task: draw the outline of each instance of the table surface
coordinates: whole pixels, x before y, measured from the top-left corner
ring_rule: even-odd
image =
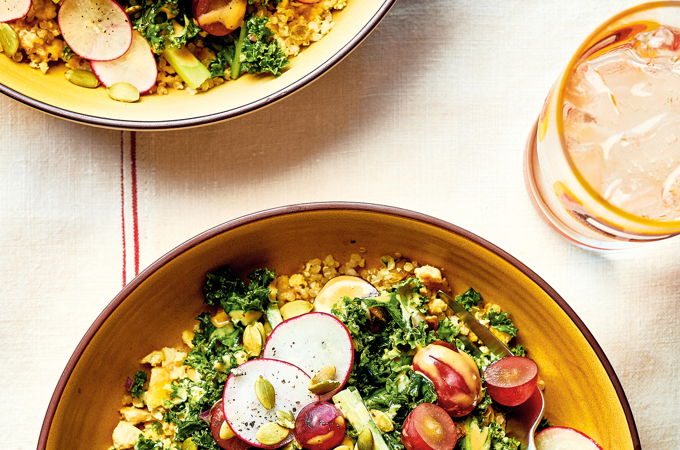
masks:
[[[357,50],[316,83],[271,107],[226,123],[187,131],[137,133],[134,152],[131,133],[90,128],[47,116],[4,97],[0,98],[0,229],[1,343],[5,350],[0,429],[0,448],[34,449],[47,404],[64,366],[85,330],[126,281],[180,242],[212,226],[247,213],[291,203],[331,200],[372,202],[408,208],[447,220],[485,237],[532,267],[570,303],[603,347],[620,378],[634,412],[644,448],[680,449],[676,423],[680,415],[680,257],[680,238],[622,254],[603,256],[573,247],[544,224],[530,205],[522,180],[522,154],[525,140],[553,81],[581,40],[603,20],[635,2],[618,0],[568,1],[509,0],[498,2],[400,0],[377,29]]]

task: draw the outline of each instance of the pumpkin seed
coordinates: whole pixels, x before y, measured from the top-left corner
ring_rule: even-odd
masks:
[[[340,387],[341,382],[332,380],[325,380],[327,381],[322,381],[318,383],[314,383],[310,384],[309,389],[311,392],[317,395],[321,395],[326,394]]]
[[[250,324],[245,328],[243,336],[243,345],[245,349],[249,356],[255,357],[259,356],[262,350],[263,345],[264,341],[263,334],[258,327],[254,324]],[[259,322],[256,323],[261,325]]]
[[[181,450],[198,450],[198,448],[197,444],[193,442],[192,438],[188,438],[182,442]]]
[[[260,322],[256,322],[251,325],[260,333],[263,344],[264,343],[266,339],[266,332],[263,323]]]
[[[235,435],[235,434],[229,425],[225,420],[220,427],[219,434],[220,439],[227,440],[232,439]]]
[[[277,419],[276,423],[285,428],[290,429],[295,429],[295,418],[293,414],[289,411],[280,410],[276,412]]]
[[[330,381],[335,380],[336,374],[336,370],[335,366],[326,366],[321,369],[315,374],[311,380],[311,384],[319,383],[325,381]]]
[[[140,94],[138,89],[134,86],[128,83],[124,82],[120,82],[112,85],[106,90],[110,98],[117,101],[128,103],[132,103],[137,102],[140,98]]]
[[[255,438],[261,443],[268,446],[272,446],[277,444],[284,440],[289,434],[289,430],[277,424],[278,423],[268,423],[260,427],[257,432]]]
[[[280,312],[284,320],[285,320],[308,313],[313,309],[313,305],[309,302],[302,300],[298,300],[287,303],[280,307]]]
[[[390,432],[394,430],[394,426],[392,421],[388,414],[380,410],[372,409],[370,413],[373,420],[381,431],[386,432]]]
[[[18,50],[19,46],[19,42],[17,34],[14,30],[9,24],[5,23],[0,23],[0,47],[5,54],[10,58],[14,56]]]
[[[272,409],[275,404],[275,391],[272,384],[262,376],[259,376],[255,383],[255,392],[256,396],[264,408],[268,409]]]
[[[83,70],[71,69],[66,71],[65,76],[67,80],[76,85],[81,87],[90,88],[95,88],[99,86],[99,81],[93,73],[89,71]]]
[[[374,444],[372,432],[369,428],[365,428],[358,436],[356,445],[358,450],[373,450]]]

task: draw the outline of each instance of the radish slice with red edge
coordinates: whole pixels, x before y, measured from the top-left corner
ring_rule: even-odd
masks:
[[[487,392],[494,401],[506,406],[516,406],[525,402],[534,392],[537,388],[538,368],[534,361],[526,357],[512,356],[508,356],[489,365],[484,372],[484,379],[486,386]]]
[[[222,439],[220,436],[220,432],[222,427],[225,422],[225,415],[222,400],[219,400],[209,412],[209,423],[212,436],[215,441],[222,449],[229,450],[244,450],[251,447],[249,444],[235,436],[234,436],[229,439]]]
[[[0,0],[0,22],[7,22],[23,18],[27,15],[32,5],[32,0]]]
[[[155,86],[157,79],[158,71],[156,61],[150,46],[144,37],[138,32],[134,30],[133,35],[132,43],[128,51],[120,58],[110,61],[91,61],[91,66],[94,73],[104,86],[108,87],[116,83],[123,82],[131,84],[137,88],[141,94],[149,91]]]
[[[279,324],[272,332],[266,342],[263,353],[264,357],[288,362],[299,367],[312,377],[325,367],[331,366],[335,368],[335,379],[340,382],[340,386],[328,393],[324,394],[321,398],[330,398],[334,393],[338,392],[347,381],[352,369],[354,358],[354,349],[350,333],[344,324],[332,315],[325,313],[316,312],[301,315],[287,320]]]
[[[535,442],[537,450],[602,450],[602,447],[589,437],[583,433],[575,429],[566,427],[550,427],[541,431],[535,435]]]
[[[132,29],[128,17],[122,8],[112,0],[64,0],[59,8],[58,21],[60,30],[64,39],[73,52],[85,59],[93,61],[109,61],[119,58],[125,54],[132,42]]]
[[[263,425],[277,421],[276,411],[288,411],[296,416],[305,406],[318,400],[317,396],[311,393],[308,389],[311,378],[301,369],[289,363],[270,359],[262,358],[251,360],[234,369],[226,382],[223,395],[223,405],[225,418],[237,437],[245,441],[250,445],[262,448],[275,448],[283,446],[294,439],[292,432],[283,440],[275,445],[264,445],[256,439],[256,433]],[[261,376],[272,384],[275,392],[275,403],[273,408],[267,410],[257,398],[255,392],[255,382]]]

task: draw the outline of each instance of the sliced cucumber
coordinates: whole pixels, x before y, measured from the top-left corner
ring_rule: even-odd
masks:
[[[374,450],[389,450],[388,446],[384,440],[381,432],[373,420],[358,391],[353,387],[349,387],[333,396],[333,401],[353,427],[357,433],[361,433],[364,429],[368,428],[371,432],[373,436]]]
[[[210,72],[188,49],[184,48],[179,49],[172,47],[167,47],[163,53],[163,55],[168,62],[191,89],[198,89],[206,80],[210,78]]]

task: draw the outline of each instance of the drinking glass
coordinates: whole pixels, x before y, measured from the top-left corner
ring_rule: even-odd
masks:
[[[597,28],[580,46],[551,90],[527,143],[525,155],[525,178],[531,199],[539,212],[555,230],[578,245],[589,248],[602,250],[626,248],[637,243],[661,240],[680,234],[680,205],[675,216],[661,218],[647,215],[617,205],[602,193],[597,183],[603,176],[595,170],[582,171],[568,147],[565,132],[565,116],[566,112],[565,93],[571,79],[580,63],[585,62],[625,45],[632,45],[633,39],[662,25],[680,31],[680,1],[664,1],[640,5],[620,13]],[[677,185],[663,187],[663,180],[659,180],[659,186],[653,186],[645,192],[666,189],[663,195],[674,195],[680,200],[680,136],[678,128],[676,148],[668,158],[669,164],[674,165]],[[629,160],[630,171],[644,169],[647,159],[655,159],[639,154]],[[680,57],[673,69],[680,78]],[[664,101],[680,102],[680,94]],[[680,38],[671,44],[680,47]],[[612,96],[612,103],[617,104]]]

